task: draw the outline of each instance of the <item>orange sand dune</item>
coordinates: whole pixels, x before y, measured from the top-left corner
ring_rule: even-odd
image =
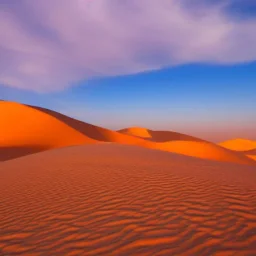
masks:
[[[131,128],[122,129],[117,132],[119,132],[124,134],[128,134],[130,135],[139,137],[144,138],[152,138],[152,137],[149,130],[145,128],[139,127],[129,127]]]
[[[243,164],[250,164],[254,165],[256,163],[248,159],[248,157],[241,153],[231,151],[209,142],[201,140],[201,139],[187,135],[175,132],[167,131],[157,131],[149,130],[145,128],[135,127],[130,128],[126,128],[118,131],[122,133],[140,137],[146,137],[149,141],[157,143],[150,143],[146,145],[149,148],[153,148],[171,152],[195,157],[214,160],[221,161],[231,162]]]
[[[243,164],[247,164],[256,165],[255,161],[251,161],[247,156],[241,153],[228,150],[212,143],[207,142],[203,141],[202,142],[198,141],[169,141],[171,142],[160,143],[156,143],[154,148],[164,150],[175,153],[201,158],[215,160],[220,161],[238,163]]]
[[[6,160],[43,150],[66,146],[104,142],[112,142],[122,144],[128,144],[140,146],[153,149],[157,149],[191,156],[213,160],[231,162],[242,164],[255,164],[255,161],[245,155],[228,150],[209,142],[203,141],[193,137],[173,132],[156,131],[152,131],[141,128],[137,128],[129,129],[141,137],[128,134],[124,130],[122,133],[95,126],[69,117],[54,111],[38,107],[30,106],[9,102],[1,102],[0,108],[5,114],[1,117],[3,121],[4,125],[0,128],[0,132],[4,135],[0,141],[0,151],[4,152],[0,160]],[[151,138],[144,139],[150,134]],[[19,126],[16,125],[19,121]]]
[[[144,128],[138,127],[129,127],[131,128],[127,128],[119,130],[118,132],[135,136],[140,137],[146,138],[151,141],[158,142],[164,142],[176,140],[191,141],[204,141],[200,139],[192,136],[176,132],[170,131],[155,131]]]
[[[89,124],[70,118],[57,112],[37,107],[34,107],[12,102],[1,101],[0,104],[1,119],[0,134],[5,135],[0,137],[0,153],[1,151],[0,161],[6,160],[49,149],[66,146],[104,142],[112,142],[130,144],[142,144],[145,142],[140,139],[125,135]]]
[[[256,149],[256,141],[249,140],[245,139],[232,139],[234,140],[230,140],[220,143],[219,144],[219,145],[228,149],[236,151],[247,151],[251,150]]]
[[[132,255],[179,255],[183,256],[194,255],[211,256],[224,255],[238,255],[245,256],[256,255],[256,176],[255,167],[213,162],[138,147],[112,144],[95,144],[83,146],[76,146],[52,150],[0,163],[0,255],[52,255],[57,256],[68,255],[94,256],[103,255],[123,256]]]

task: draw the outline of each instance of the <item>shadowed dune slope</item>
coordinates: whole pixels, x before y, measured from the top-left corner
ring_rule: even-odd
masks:
[[[256,155],[256,148],[251,150],[245,151],[243,151],[244,154],[255,155]]]
[[[236,151],[248,151],[256,149],[256,141],[249,140],[245,139],[232,139],[234,140],[230,140],[223,142],[219,143],[219,145],[228,149]]]
[[[204,141],[200,139],[192,136],[176,132],[170,131],[158,131],[150,130],[145,128],[137,127],[131,127],[129,128],[122,129],[117,132],[120,132],[125,134],[134,135],[132,136],[142,137],[146,138],[151,141],[158,142],[177,141],[177,140],[188,141]]]
[[[62,122],[42,112],[24,105],[12,102],[1,101],[0,104],[1,121],[0,130],[0,145],[1,159],[4,160],[20,156],[53,148],[88,143],[95,143],[93,139],[89,138]]]
[[[62,256],[81,255],[92,256],[111,255],[115,256],[140,255],[147,256],[156,255],[160,256],[173,255],[186,256],[190,255],[213,256],[232,255],[249,256],[256,255],[256,173],[254,167],[207,161],[169,153],[132,146],[112,144],[94,144],[56,149],[1,163],[0,168],[0,255],[47,255]]]

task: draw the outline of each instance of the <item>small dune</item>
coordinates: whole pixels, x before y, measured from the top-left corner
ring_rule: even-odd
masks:
[[[225,148],[236,151],[248,151],[256,149],[256,141],[244,139],[232,139],[234,140],[230,140],[223,142],[219,143],[219,145]]]
[[[188,135],[172,131],[158,131],[150,130],[145,128],[137,127],[130,127],[132,128],[127,128],[119,130],[118,132],[135,136],[140,137],[146,138],[151,141],[158,142],[164,142],[181,140],[186,141],[204,141],[200,139],[189,135]]]
[[[139,137],[144,138],[150,138],[152,137],[149,130],[145,128],[139,127],[129,127],[131,128],[127,128],[119,130],[118,132],[125,134],[129,134],[130,135]]]
[[[56,256],[71,255],[91,256],[108,255],[126,256],[130,255],[157,256],[176,255],[186,256],[193,255],[211,256],[232,255],[251,256],[256,254],[256,176],[255,167],[209,161],[135,146],[102,143],[54,149],[0,163],[0,255],[52,255]]]

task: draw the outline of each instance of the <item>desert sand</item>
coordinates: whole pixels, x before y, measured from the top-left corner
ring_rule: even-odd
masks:
[[[140,147],[110,143],[60,148],[34,154],[0,163],[0,255],[87,255],[160,255],[185,255],[215,256],[229,255],[252,256],[256,254],[256,174],[255,167],[235,164],[210,161]]]
[[[1,117],[1,121],[3,124],[0,128],[0,133],[4,135],[0,139],[0,150],[1,154],[0,161],[9,160],[21,156],[55,148],[77,145],[111,142],[122,144],[136,145],[147,148],[161,150],[205,159],[236,163],[250,165],[255,165],[255,160],[241,152],[235,152],[218,145],[187,135],[168,131],[154,131],[138,127],[125,129],[118,131],[114,131],[83,122],[69,117],[57,112],[39,107],[25,105],[12,102],[1,101],[0,104]]]

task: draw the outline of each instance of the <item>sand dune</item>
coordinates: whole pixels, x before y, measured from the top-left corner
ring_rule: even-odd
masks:
[[[237,163],[242,164],[247,164],[256,165],[255,161],[251,161],[247,156],[239,152],[235,152],[219,147],[219,146],[212,143],[201,141],[203,142],[195,141],[169,141],[171,142],[160,143],[156,143],[154,148],[164,150],[171,152],[199,158],[214,160],[220,161]]]
[[[144,138],[152,138],[152,137],[149,130],[145,128],[139,127],[129,127],[131,128],[127,128],[119,130],[118,132],[125,134],[126,134],[139,137]]]
[[[1,119],[0,134],[0,148],[2,157],[4,154],[8,156],[14,154],[15,156],[24,155],[25,152],[30,153],[36,152],[59,147],[89,143],[94,143],[96,141],[84,135],[62,122],[42,112],[24,105],[13,102],[9,102],[1,101],[0,104]]]
[[[256,149],[256,141],[249,140],[245,139],[232,139],[234,140],[230,140],[223,142],[219,143],[219,145],[228,149],[236,151],[247,151]]]
[[[155,150],[144,149],[139,147],[113,144],[95,144],[84,146],[78,146],[56,149],[0,163],[0,255],[55,255],[87,255],[111,255],[115,256],[140,255],[179,255],[184,256],[193,255],[208,256],[233,255],[248,256],[256,255],[256,176],[255,167],[213,162],[192,158]]]
[[[171,152],[200,158],[221,161],[231,162],[243,164],[255,164],[254,161],[249,160],[247,156],[241,153],[231,151],[223,148],[210,142],[205,141],[195,137],[175,132],[167,131],[155,131],[144,128],[135,127],[119,130],[119,132],[135,136],[143,137],[152,142],[157,142],[152,144],[147,144],[147,148],[153,148]]]
[[[151,141],[158,142],[177,141],[177,140],[188,141],[204,141],[200,139],[192,136],[176,132],[170,131],[158,131],[150,130],[145,128],[137,127],[129,127],[131,128],[127,128],[119,130],[118,132],[135,136],[140,137],[146,138]]]
[[[167,151],[195,157],[213,160],[231,162],[242,164],[255,164],[254,160],[241,153],[233,152],[222,147],[190,136],[174,132],[157,131],[153,131],[142,128],[131,128],[118,132],[95,126],[69,117],[52,110],[10,102],[1,102],[0,105],[1,112],[6,113],[0,116],[4,125],[0,127],[0,132],[5,135],[0,139],[0,151],[3,152],[0,160],[6,160],[29,154],[59,147],[85,144],[111,142],[115,143],[141,146],[142,147]]]

